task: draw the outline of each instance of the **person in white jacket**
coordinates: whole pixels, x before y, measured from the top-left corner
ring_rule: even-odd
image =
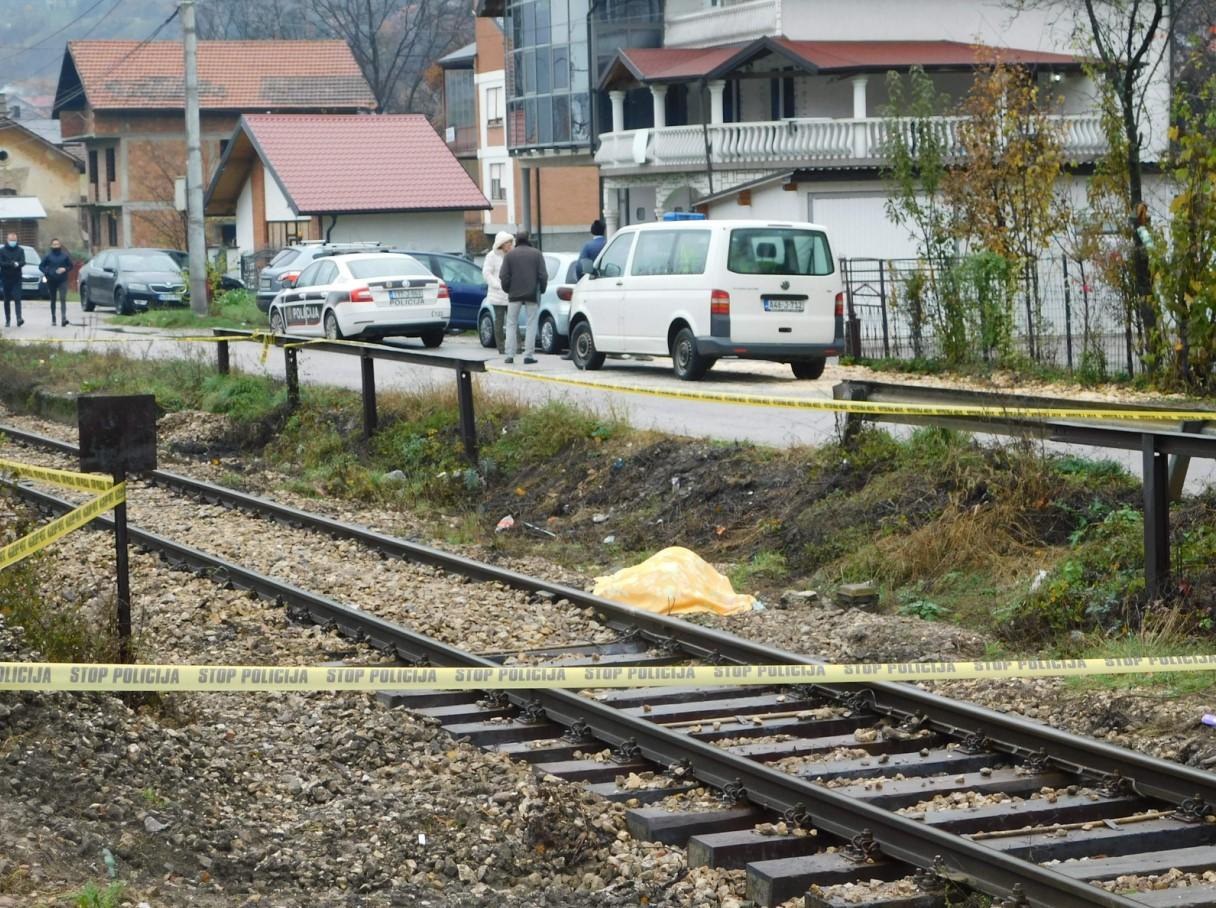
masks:
[[[495,237],[493,247],[486,256],[482,271],[488,287],[486,299],[493,306],[494,320],[494,330],[497,349],[500,354],[505,353],[505,322],[508,303],[508,296],[501,284],[500,271],[505,256],[514,247],[514,235],[505,231],[499,231]]]

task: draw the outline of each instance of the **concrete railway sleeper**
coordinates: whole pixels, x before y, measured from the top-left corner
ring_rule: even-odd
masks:
[[[884,685],[873,685],[874,696],[860,696],[816,719],[814,709],[840,698],[841,691],[817,686],[756,691],[615,691],[594,699],[558,689],[497,693],[481,704],[445,692],[397,696],[396,702],[437,719],[451,734],[519,756],[524,747],[537,770],[587,784],[607,797],[624,797],[613,780],[620,775],[669,766],[677,781],[691,779],[721,791],[730,806],[682,815],[639,806],[629,817],[635,834],[687,844],[693,862],[747,867],[750,897],[768,906],[802,894],[812,883],[902,877],[915,867],[935,878],[962,881],[1017,906],[1130,906],[1148,904],[1216,904],[1216,894],[1208,901],[1147,902],[1098,888],[1088,881],[1160,867],[1209,868],[1216,859],[1216,827],[1193,815],[1207,808],[1192,803],[1185,818],[1113,778],[1105,793],[1092,797],[1059,796],[1051,807],[1025,800],[1028,810],[933,811],[917,818],[897,812],[944,792],[1030,793],[1076,785],[1079,775],[1045,759],[996,750],[975,734],[961,744],[948,742],[940,722],[919,719],[883,737],[856,734],[877,720],[892,730],[891,719],[872,710]],[[495,662],[169,539],[132,527],[132,540],[175,564],[284,606],[292,616],[325,625],[407,663],[491,667]],[[792,755],[827,752],[851,742],[866,755],[824,760],[795,773],[769,765]],[[793,827],[814,828],[821,836],[759,836],[750,828],[774,815]],[[21,496],[54,513],[70,509],[69,502],[25,486],[12,486]],[[615,763],[605,764],[576,756],[595,742],[615,749]],[[711,631],[715,654],[727,643],[761,659],[749,642]],[[567,660],[595,659],[596,647],[566,647],[547,655]],[[734,740],[788,734],[787,747],[723,741],[722,732]],[[671,794],[671,787],[632,789],[640,804]],[[617,647],[616,655],[648,658],[649,645],[637,640],[638,653]],[[821,850],[830,840],[850,844],[844,851]],[[669,649],[654,659],[685,658]],[[1089,860],[1045,866],[1043,861]]]

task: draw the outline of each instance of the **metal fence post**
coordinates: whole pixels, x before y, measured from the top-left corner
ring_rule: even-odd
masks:
[[[1068,267],[1068,254],[1062,254],[1063,273],[1065,320],[1065,333],[1067,366],[1070,372],[1073,370],[1073,345],[1071,329],[1072,325],[1071,318],[1071,298],[1070,279]]]
[[[1146,593],[1151,599],[1163,595],[1169,576],[1169,492],[1168,459],[1162,452],[1158,451],[1155,436],[1145,433],[1142,437],[1144,513],[1144,552]]]
[[[228,375],[230,372],[230,357],[229,342],[225,340],[217,341],[217,370],[220,375]]]
[[[285,374],[289,408],[293,410],[299,407],[300,397],[297,349],[293,347],[284,347],[285,365]]]
[[[364,351],[361,357],[361,379],[363,414],[363,434],[365,439],[370,439],[376,430],[378,422],[374,370],[374,361],[368,352]]]
[[[465,455],[469,462],[476,465],[478,461],[478,451],[471,372],[465,368],[461,367],[456,371],[460,428]]]
[[[885,271],[883,260],[878,259],[879,291],[881,309],[884,358],[890,358],[891,354],[890,347],[887,301],[885,278]]]

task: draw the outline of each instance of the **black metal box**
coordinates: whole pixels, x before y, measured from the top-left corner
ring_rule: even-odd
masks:
[[[81,395],[78,401],[79,451],[82,471],[114,474],[152,470],[157,466],[156,405],[154,395]]]

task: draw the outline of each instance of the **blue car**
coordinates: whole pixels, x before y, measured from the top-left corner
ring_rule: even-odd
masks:
[[[477,327],[478,313],[488,289],[480,268],[462,256],[444,253],[401,250],[423,264],[436,276],[443,280],[448,288],[451,304],[450,328],[460,329]]]
[[[540,303],[537,345],[542,352],[553,354],[561,352],[567,346],[569,331],[569,314],[573,288],[580,278],[577,274],[578,253],[544,253],[548,274],[548,286]],[[479,338],[483,347],[492,348],[495,343],[492,306],[482,301],[477,320]],[[522,313],[519,324],[521,336],[525,333],[526,325]]]

